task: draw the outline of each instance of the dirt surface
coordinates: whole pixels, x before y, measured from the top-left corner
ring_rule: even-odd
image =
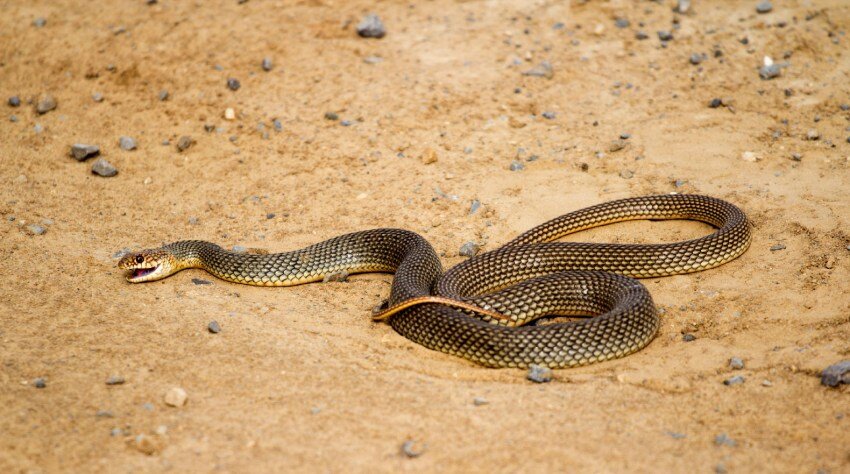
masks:
[[[756,14],[756,1],[696,1],[688,14],[673,13],[671,1],[510,2],[216,1],[0,1],[0,195],[0,472],[249,471],[459,471],[850,472],[850,388],[820,386],[819,371],[850,356],[850,111],[840,108],[850,102],[850,6],[845,0],[779,1],[768,14]],[[369,318],[371,308],[387,296],[391,275],[364,275],[345,282],[272,289],[226,284],[196,269],[144,286],[127,283],[115,265],[120,251],[191,238],[276,251],[294,249],[349,231],[394,226],[419,231],[434,244],[447,267],[462,261],[457,249],[469,240],[491,250],[538,223],[574,209],[616,198],[668,192],[704,193],[737,203],[754,224],[754,244],[740,259],[708,272],[644,281],[663,313],[660,334],[645,350],[623,359],[556,373],[551,384],[532,384],[521,370],[492,370],[418,346]],[[710,233],[710,227],[692,222],[633,222],[585,232],[569,240],[640,242],[676,241]],[[68,154],[72,143],[95,144],[119,174],[105,179]],[[383,39],[358,38],[356,24],[373,10],[386,23]],[[185,389],[189,402],[175,409],[163,399],[173,386]],[[765,55],[780,65],[780,77],[759,79]],[[56,109],[39,116],[35,105],[45,93],[56,98]],[[522,75],[545,60],[552,66],[551,78]],[[117,144],[125,134],[138,142],[137,150],[123,151]],[[191,136],[196,144],[178,153],[179,137]],[[728,367],[731,356],[744,359],[741,371]],[[662,44],[657,31],[670,30],[674,39]],[[4,102],[17,94],[23,103],[15,109]],[[745,383],[729,386],[722,382],[737,374]],[[110,376],[124,377],[124,384],[106,385]],[[270,72],[260,67],[264,56],[274,62]],[[227,78],[239,79],[239,90],[228,89]],[[213,319],[221,325],[217,335],[206,328]],[[626,132],[622,150],[611,144]]]

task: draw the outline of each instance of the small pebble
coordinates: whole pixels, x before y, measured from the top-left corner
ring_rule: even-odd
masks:
[[[475,397],[473,400],[473,404],[476,406],[481,406],[489,404],[488,400],[482,397]]]
[[[614,152],[619,151],[626,147],[629,143],[622,139],[616,139],[611,142],[608,148],[609,153],[610,152]]]
[[[169,389],[164,396],[164,401],[166,405],[174,407],[180,407],[186,404],[188,396],[185,390],[179,387],[174,387]]]
[[[380,19],[376,14],[367,14],[357,26],[356,29],[359,36],[365,38],[383,38],[386,34],[386,28]]]
[[[118,170],[110,163],[102,158],[100,158],[94,162],[91,171],[95,174],[104,177],[112,177],[118,174]]]
[[[522,163],[518,161],[515,160],[510,164],[509,169],[512,171],[520,171],[524,169],[525,165]]]
[[[240,81],[234,78],[228,78],[226,82],[227,86],[230,90],[234,91],[238,90],[241,86],[241,85]]]
[[[278,132],[282,131],[282,124],[280,120],[278,119],[274,119],[273,122],[273,126],[274,130]]]
[[[719,446],[724,446],[722,445],[733,447],[737,444],[733,439],[729,437],[724,433],[716,435],[714,439],[714,443]]]
[[[622,29],[630,26],[630,21],[625,18],[619,17],[615,19],[615,26]]]
[[[37,134],[39,134],[43,132],[44,128],[41,124],[35,124],[34,128],[34,132]]]
[[[44,114],[55,109],[57,107],[57,103],[55,99],[50,95],[45,95],[38,101],[37,105],[36,110],[38,114]]]
[[[682,339],[685,342],[691,342],[697,339],[693,334],[689,333],[684,333]]]
[[[114,375],[109,377],[106,381],[106,385],[121,385],[125,383],[125,381],[124,377]]]
[[[781,69],[779,65],[774,63],[775,64],[765,65],[759,69],[759,75],[761,79],[765,80],[769,80],[780,76],[781,72]]]
[[[46,385],[46,380],[40,377],[35,379],[33,383],[34,383],[35,388],[41,389],[46,388],[47,384]]]
[[[349,126],[353,123],[349,120],[343,120],[339,123],[343,126]]]
[[[549,120],[552,120],[556,118],[556,116],[555,112],[548,111],[544,111],[541,115],[545,118]]]
[[[168,91],[166,90],[162,90],[158,93],[158,97],[160,101],[166,101],[169,97],[170,95]]]
[[[674,39],[672,33],[672,32],[665,30],[661,30],[657,32],[658,38],[662,41],[670,41]]]
[[[619,138],[625,140],[630,139],[632,134],[624,132],[620,134]]]
[[[221,328],[218,322],[214,320],[208,324],[208,330],[210,333],[217,334],[221,332]]]
[[[227,109],[226,107],[224,114],[224,118],[227,120],[234,120],[236,117],[235,110],[232,108],[228,107]]]
[[[480,249],[480,246],[474,242],[470,241],[462,245],[459,250],[459,256],[472,257],[479,253]]]
[[[549,383],[552,379],[552,372],[550,368],[533,364],[529,366],[529,369],[526,376],[527,379],[536,383]]]
[[[108,410],[98,410],[95,415],[98,418],[114,418],[114,413]]]
[[[415,458],[421,456],[425,451],[428,445],[417,446],[419,444],[412,440],[408,440],[403,443],[401,447],[401,450],[404,455],[410,458]]]
[[[327,120],[335,121],[339,119],[339,115],[334,112],[330,111],[324,113],[324,118]]]
[[[14,123],[18,121],[18,117],[16,115],[12,114],[11,116],[10,114],[9,120]]]
[[[267,72],[272,70],[273,68],[273,64],[271,59],[267,57],[266,57],[262,59],[261,65],[262,69]]]
[[[777,243],[779,244],[774,244],[774,245],[770,247],[770,251],[777,251],[786,249],[786,245],[781,243]]]
[[[119,147],[123,150],[128,151],[136,149],[137,145],[136,141],[132,138],[127,136],[121,136],[119,139]]]
[[[800,153],[796,153],[796,152],[791,154],[791,159],[794,161],[798,161],[798,162],[802,160],[802,156]]]
[[[845,360],[830,366],[823,370],[821,377],[821,384],[830,387],[836,387],[841,384],[850,384],[850,360]]]
[[[363,59],[364,63],[369,64],[377,64],[383,62],[384,58],[377,56],[368,56]]]
[[[154,454],[157,450],[157,446],[150,436],[144,434],[140,434],[135,437],[133,441],[133,445],[135,449],[144,454],[149,456]]]
[[[773,385],[771,381],[765,379],[765,380],[762,381],[762,386],[766,387],[770,387]]]
[[[101,102],[105,99],[104,98],[103,94],[99,93],[95,93],[92,95],[92,99],[96,102]]]
[[[649,35],[646,33],[642,31],[638,31],[637,33],[636,31],[635,38],[638,40],[645,40],[649,38]]]
[[[33,21],[33,25],[38,28],[43,28],[46,24],[46,19],[42,17],[38,17]]]
[[[547,61],[543,61],[538,65],[533,68],[522,73],[522,74],[526,76],[539,77],[543,77],[549,79],[553,77],[554,73],[552,65]]]
[[[630,170],[621,170],[619,174],[621,178],[626,179],[630,179],[633,177],[634,173]]]
[[[722,99],[718,98],[713,98],[709,103],[708,107],[713,108],[717,108],[723,105]]]
[[[71,146],[70,152],[73,157],[79,161],[84,161],[89,158],[96,156],[100,153],[99,147],[94,145],[80,144],[79,143]]]
[[[700,54],[696,53],[692,53],[690,56],[689,61],[692,65],[697,65],[701,63],[703,59],[703,58]]]
[[[762,14],[768,13],[772,11],[773,7],[772,3],[766,0],[761,2],[756,5],[756,9],[757,13]]]
[[[192,278],[192,283],[196,285],[212,285],[212,282],[208,280],[197,278]]]
[[[691,0],[678,0],[677,3],[676,7],[674,9],[675,12],[682,14],[686,14],[690,10],[691,4]]]
[[[686,435],[683,433],[681,433],[669,431],[666,433],[674,439],[682,439],[686,438]]]
[[[245,253],[247,252],[247,248],[245,246],[235,245],[234,245],[231,250],[232,252],[237,253]]]
[[[31,235],[42,235],[46,232],[46,228],[40,225],[34,224],[28,224],[26,227],[27,232]]]
[[[481,206],[481,205],[480,201],[476,199],[472,201],[470,207],[469,211],[469,215],[475,214]]]
[[[195,144],[195,140],[188,136],[181,136],[178,141],[176,147],[178,152],[182,152],[189,148]]]
[[[848,104],[844,103],[839,105],[840,110],[845,111],[850,111],[850,104]],[[11,99],[9,100],[11,101]],[[11,102],[10,103],[11,106]]]
[[[729,367],[734,370],[740,370],[744,368],[744,362],[741,358],[737,357],[732,357],[729,361]]]
[[[744,377],[740,375],[736,375],[723,381],[723,384],[728,386],[740,384],[744,383],[745,379]]]
[[[20,98],[17,96],[10,96],[8,100],[8,105],[12,107],[19,107],[21,104]]]
[[[806,139],[810,141],[820,140],[820,134],[817,130],[813,129],[810,130],[806,132]]]

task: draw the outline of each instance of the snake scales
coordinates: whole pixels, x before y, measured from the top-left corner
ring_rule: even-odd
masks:
[[[705,270],[733,260],[748,248],[751,238],[749,221],[740,209],[726,201],[699,195],[658,195],[617,200],[570,212],[529,230],[503,246],[467,260],[444,272],[434,248],[418,234],[401,229],[375,229],[343,235],[295,251],[272,254],[237,254],[205,241],[184,241],[125,255],[118,266],[129,271],[127,279],[134,283],[161,279],[185,268],[201,268],[219,278],[237,283],[265,286],[289,286],[321,280],[335,273],[395,272],[385,317],[398,333],[426,347],[465,358],[490,367],[525,367],[533,363],[553,367],[570,367],[620,357],[640,350],[653,339],[660,322],[648,290],[634,278],[657,277]],[[662,244],[630,244],[551,242],[565,235],[596,226],[634,219],[685,219],[701,221],[717,227],[715,232],[693,240]],[[527,324],[550,315],[590,316],[565,322],[542,325]],[[469,308],[478,307],[485,311],[475,316]]]

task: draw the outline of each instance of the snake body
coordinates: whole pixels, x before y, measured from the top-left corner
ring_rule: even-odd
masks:
[[[705,270],[733,260],[748,248],[751,238],[749,221],[740,209],[724,200],[698,195],[658,195],[617,200],[570,212],[529,230],[503,246],[471,258],[444,272],[434,248],[421,235],[402,229],[374,229],[339,236],[295,251],[271,254],[237,254],[205,241],[182,241],[124,256],[118,266],[132,271],[127,280],[137,282],[160,279],[184,268],[202,268],[221,279],[249,285],[286,286],[314,282],[336,273],[395,272],[388,304],[394,310],[387,320],[397,333],[424,346],[492,367],[526,367],[534,363],[550,367],[570,367],[621,357],[639,350],[653,340],[660,322],[648,290],[634,278],[657,277]],[[705,222],[718,228],[714,233],[695,239],[666,244],[629,244],[552,242],[570,233],[607,224],[634,219],[687,219]],[[544,325],[528,324],[542,317],[553,315],[586,316],[580,319]],[[435,298],[460,302],[464,310],[431,301]],[[485,314],[476,314],[468,308],[483,308]]]

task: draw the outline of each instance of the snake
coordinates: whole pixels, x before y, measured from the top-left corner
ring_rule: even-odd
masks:
[[[689,194],[666,194],[613,200],[563,214],[529,230],[501,246],[467,259],[444,272],[437,252],[422,235],[405,229],[382,228],[348,233],[297,250],[279,253],[235,252],[203,240],[180,241],[123,255],[118,264],[131,284],[159,280],[186,268],[199,268],[225,281],[256,286],[290,286],[322,281],[334,275],[376,272],[394,273],[386,308],[377,312],[375,319],[387,322],[397,333],[424,347],[467,359],[483,366],[523,368],[536,365],[552,368],[574,367],[619,358],[640,350],[651,342],[661,326],[658,311],[646,287],[636,279],[661,277],[707,270],[732,261],[746,251],[752,239],[750,223],[742,209],[719,198]],[[670,243],[625,244],[559,241],[562,237],[583,230],[629,220],[669,220],[673,219],[701,221],[715,227],[712,233],[693,239]]]

